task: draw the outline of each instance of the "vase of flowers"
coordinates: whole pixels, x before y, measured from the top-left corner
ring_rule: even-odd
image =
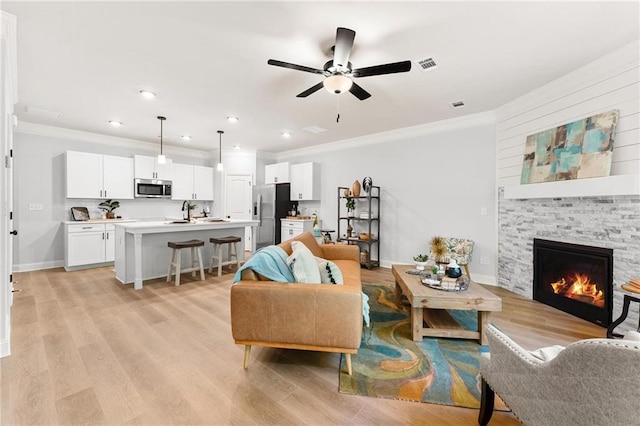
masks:
[[[354,217],[355,215],[354,210],[355,212],[356,200],[352,197],[350,196],[346,198],[346,203],[347,213],[348,217]]]

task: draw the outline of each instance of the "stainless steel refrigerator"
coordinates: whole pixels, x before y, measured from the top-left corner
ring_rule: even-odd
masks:
[[[257,231],[256,249],[281,242],[281,219],[286,217],[293,208],[298,206],[296,202],[290,200],[290,183],[282,183],[280,184],[269,184],[253,187],[253,219],[260,221]]]

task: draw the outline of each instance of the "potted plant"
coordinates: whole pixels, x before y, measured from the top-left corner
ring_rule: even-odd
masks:
[[[356,204],[356,202],[355,198],[349,196],[349,197],[346,198],[346,206],[348,214],[349,217],[353,217]]]
[[[416,266],[416,269],[420,270],[424,270],[428,259],[428,255],[424,254],[419,254],[415,256],[412,257]]]
[[[104,211],[107,219],[114,219],[115,217],[115,209],[120,208],[120,203],[116,200],[108,199],[98,204],[98,208]]]

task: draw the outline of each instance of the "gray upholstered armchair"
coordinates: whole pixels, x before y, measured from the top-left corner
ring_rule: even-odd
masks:
[[[491,418],[495,392],[524,424],[532,426],[541,425],[640,425],[640,413],[637,408],[640,397],[640,341],[605,339],[586,339],[569,345],[565,348],[557,346],[532,352],[526,351],[494,326],[489,324],[486,329],[491,354],[484,355],[481,364],[482,392],[479,424],[486,425]]]

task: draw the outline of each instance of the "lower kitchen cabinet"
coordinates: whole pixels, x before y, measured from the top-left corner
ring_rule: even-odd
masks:
[[[296,236],[306,231],[313,232],[313,220],[309,219],[281,219],[281,243]]]
[[[114,262],[115,258],[115,225],[106,223],[88,223],[65,223],[65,270],[71,270],[91,266],[100,266],[105,263]]]

